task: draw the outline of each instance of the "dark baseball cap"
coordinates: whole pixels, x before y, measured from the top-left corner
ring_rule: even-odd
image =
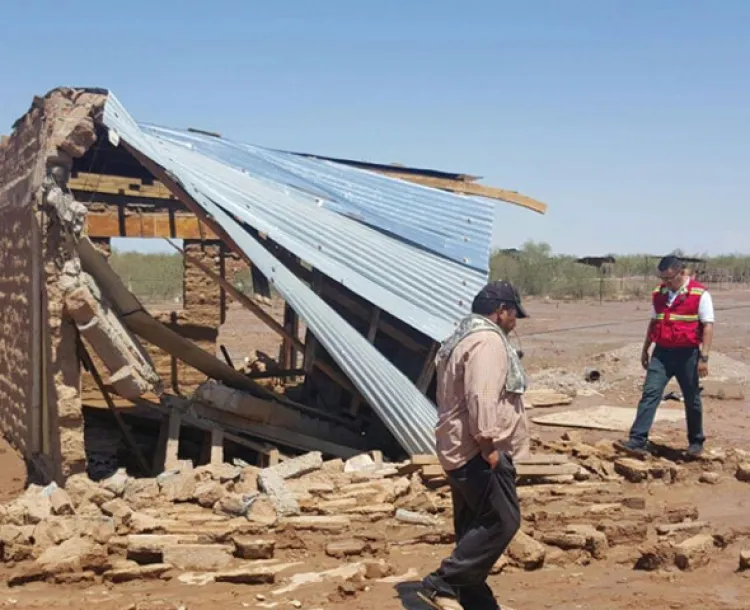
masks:
[[[525,318],[529,317],[526,311],[521,304],[521,298],[519,292],[510,282],[503,280],[499,280],[488,283],[476,296],[474,300],[487,301],[501,301],[514,306],[517,312],[517,318]]]

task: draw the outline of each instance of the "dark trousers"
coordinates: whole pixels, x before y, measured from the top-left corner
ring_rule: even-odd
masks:
[[[670,349],[657,346],[654,350],[648,368],[642,396],[637,412],[636,418],[630,431],[630,440],[645,446],[658,407],[663,397],[665,388],[672,377],[676,378],[682,391],[686,413],[688,441],[691,445],[695,444],[702,445],[705,439],[702,422],[702,405],[700,391],[700,383],[697,369],[700,352],[698,348],[676,348]]]
[[[481,456],[477,456],[462,467],[447,473],[452,493],[456,547],[450,556],[444,560],[438,570],[427,576],[423,583],[425,588],[440,595],[457,599],[466,610],[497,610],[498,605],[486,580],[493,566],[503,553],[520,527],[521,518],[515,484],[516,472],[510,456],[502,454],[494,471]]]

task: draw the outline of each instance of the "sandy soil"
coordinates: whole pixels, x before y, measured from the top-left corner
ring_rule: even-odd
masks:
[[[726,475],[718,485],[708,486],[695,483],[629,485],[629,495],[643,496],[649,504],[666,501],[695,503],[712,528],[737,528],[746,535],[715,556],[709,565],[694,572],[653,573],[632,570],[632,557],[618,559],[617,555],[586,565],[551,566],[532,572],[509,570],[489,580],[502,603],[516,610],[627,610],[645,608],[733,610],[750,609],[750,572],[737,573],[739,549],[750,548],[750,487]],[[416,581],[451,551],[448,545],[392,547],[386,558],[398,574],[414,571],[403,583],[375,583],[351,596],[343,595],[334,583],[313,584],[276,597],[269,586],[220,585],[190,586],[176,580],[140,582],[114,586],[100,584],[36,584],[10,589],[0,586],[0,606],[18,608],[84,608],[95,604],[101,609],[232,608],[331,608],[393,610],[426,610],[415,598]],[[518,329],[528,365],[533,372],[555,366],[582,378],[584,368],[591,365],[596,354],[641,341],[648,312],[648,303],[555,303],[538,301],[528,304],[532,318]],[[715,349],[746,365],[750,360],[750,292],[715,293],[718,319]],[[706,399],[705,418],[709,447],[741,447],[750,450],[750,403],[748,399],[731,401]],[[248,313],[233,307],[221,338],[236,359],[246,354],[247,348],[271,350],[278,344]],[[319,552],[327,537],[306,537],[307,550],[286,549],[280,558],[304,562],[303,571],[321,570],[341,564]],[[5,500],[21,490],[25,476],[22,463],[5,445],[0,445],[1,498]],[[637,382],[617,383],[598,394],[575,399],[574,408],[597,404],[636,404],[638,396]],[[678,445],[684,442],[684,429],[661,424],[655,432]],[[533,434],[546,439],[558,439],[565,429],[533,426]],[[618,434],[589,431],[583,434],[585,440],[616,438]]]

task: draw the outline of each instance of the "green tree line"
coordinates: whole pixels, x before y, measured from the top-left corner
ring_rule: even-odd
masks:
[[[493,279],[506,279],[517,285],[522,293],[526,295],[576,299],[598,297],[601,293],[603,297],[640,298],[649,293],[658,281],[656,277],[656,268],[658,257],[647,255],[611,255],[616,261],[599,268],[577,262],[577,257],[553,253],[549,244],[542,242],[527,241],[519,250],[496,250],[490,260],[490,272]],[[738,255],[725,255],[712,257],[697,255],[689,255],[681,251],[674,251],[679,256],[702,259],[702,263],[686,263],[696,271],[698,279],[710,283],[750,283],[750,256]]]
[[[604,275],[597,268],[579,263],[574,256],[554,254],[548,243],[529,241],[516,251],[500,250],[493,253],[490,263],[490,274],[493,279],[506,279],[516,284],[524,295],[572,299],[597,298],[601,292],[604,298],[640,298],[650,293],[657,281],[655,270],[658,258],[645,255],[614,256],[615,264],[605,266]],[[114,251],[109,262],[132,292],[145,302],[173,302],[181,299],[183,292],[183,260],[179,254],[150,254]],[[750,256],[724,255],[713,257],[694,257],[705,259],[706,263],[696,266],[699,279],[711,283],[750,283]],[[235,279],[235,285],[247,294],[253,290],[249,270],[242,270]]]

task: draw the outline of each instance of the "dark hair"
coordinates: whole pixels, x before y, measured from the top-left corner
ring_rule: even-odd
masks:
[[[482,295],[477,295],[473,301],[472,306],[472,313],[486,316],[492,314],[503,306],[507,308],[516,307],[515,303],[503,300],[483,297]]]
[[[685,265],[684,261],[675,255],[668,255],[663,257],[660,261],[658,265],[658,272],[664,272],[668,270],[681,271],[685,270]]]

